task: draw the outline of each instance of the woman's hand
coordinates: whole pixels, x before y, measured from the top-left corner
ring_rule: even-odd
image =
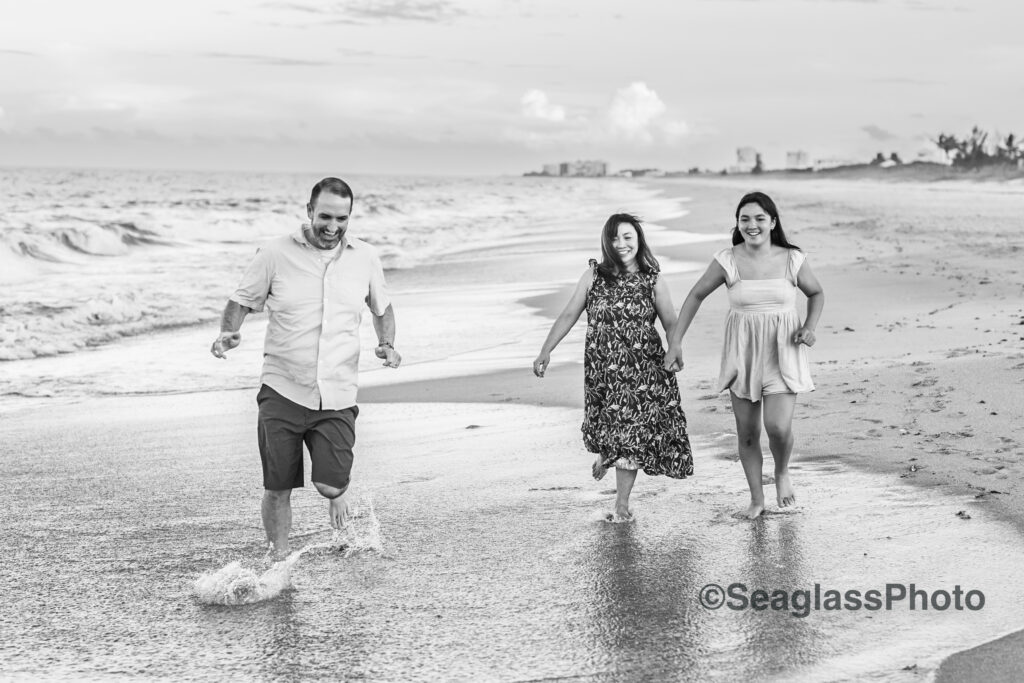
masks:
[[[681,345],[676,345],[670,344],[666,353],[664,363],[664,369],[673,372],[678,372],[682,370],[684,366],[683,355]]]
[[[813,346],[816,341],[816,337],[814,331],[805,327],[801,327],[793,336],[793,343],[798,344],[803,343],[809,347]]]
[[[533,372],[538,377],[543,378],[550,361],[550,354],[545,352],[541,352],[533,363]]]

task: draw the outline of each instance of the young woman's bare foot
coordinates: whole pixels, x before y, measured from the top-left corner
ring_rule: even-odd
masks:
[[[776,473],[777,504],[781,508],[791,506],[796,504],[796,497],[788,471],[783,473]]]
[[[605,521],[612,523],[626,523],[634,521],[634,519],[632,511],[627,509],[620,509],[617,505],[614,512],[608,513],[605,514]]]
[[[595,460],[592,466],[592,474],[595,480],[601,480],[605,475],[608,469],[601,464],[601,458],[599,457],[595,459]]]
[[[753,520],[764,514],[764,506],[763,502],[759,503],[752,501],[747,509],[737,514],[737,517]]]

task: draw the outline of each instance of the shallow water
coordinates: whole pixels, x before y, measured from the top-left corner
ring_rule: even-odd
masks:
[[[506,405],[366,405],[361,413],[355,480],[359,495],[370,495],[390,553],[309,553],[293,566],[290,589],[256,605],[203,605],[191,592],[196,578],[234,561],[256,565],[264,553],[259,518],[259,468],[254,445],[255,406],[249,391],[181,397],[116,398],[56,416],[24,411],[6,417],[2,429],[8,511],[3,534],[8,556],[0,571],[5,607],[0,623],[0,670],[13,677],[170,677],[182,679],[346,677],[385,680],[512,680],[574,676],[692,680],[921,680],[944,655],[1024,626],[1014,581],[1024,558],[1024,544],[975,499],[916,488],[844,468],[841,456],[811,462],[798,459],[793,473],[802,507],[747,523],[731,516],[745,505],[745,486],[729,434],[695,442],[697,477],[682,482],[639,476],[634,496],[634,524],[606,524],[594,516],[612,507],[611,478],[594,483],[578,435],[579,410]],[[703,586],[738,582],[770,590],[884,590],[887,583],[914,583],[928,590],[982,590],[986,600],[982,610],[911,610],[902,602],[887,611],[765,611],[703,608],[697,598]],[[295,492],[294,548],[329,542],[325,502],[310,489]]]

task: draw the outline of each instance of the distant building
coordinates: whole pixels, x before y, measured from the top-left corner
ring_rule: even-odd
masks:
[[[814,171],[822,170],[847,166],[863,165],[861,162],[854,160],[839,158],[824,158],[815,160],[814,165]]]
[[[802,170],[812,168],[808,154],[804,151],[798,150],[796,151],[789,151],[786,155],[786,170]]]
[[[756,149],[752,147],[741,147],[736,150],[737,156],[737,161],[735,165],[729,168],[729,173],[750,173],[756,165],[757,161],[758,153]]]
[[[617,175],[625,177],[663,177],[667,174],[663,170],[655,168],[644,168],[642,169],[624,169],[619,171]]]
[[[541,172],[526,172],[524,176],[587,177],[603,177],[607,175],[607,163],[603,161],[593,160],[581,161],[554,163],[543,164]]]
[[[607,163],[602,161],[592,160],[584,161],[564,162],[559,165],[560,176],[589,177],[602,177],[607,175]]]

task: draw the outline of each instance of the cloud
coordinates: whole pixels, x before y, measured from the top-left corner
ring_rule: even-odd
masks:
[[[503,139],[535,149],[558,147],[585,147],[593,149],[606,149],[657,143],[667,146],[674,146],[692,134],[692,128],[684,121],[676,118],[654,90],[642,82],[634,82],[616,91],[605,107],[582,107],[570,116],[565,107],[552,103],[544,91],[535,88],[525,93],[520,100],[522,116],[529,120],[559,125],[514,125],[503,132]]]
[[[635,82],[617,91],[608,113],[609,120],[613,131],[629,139],[649,139],[650,134],[648,129],[652,122],[666,111],[666,107],[658,95],[643,82]]]
[[[608,119],[613,135],[627,140],[651,143],[659,134],[667,142],[676,142],[689,132],[689,127],[684,121],[667,119],[664,115],[669,110],[657,93],[643,82],[634,82],[616,92],[608,112]]]
[[[200,57],[214,59],[244,61],[265,66],[298,66],[302,67],[319,66],[332,66],[333,62],[314,60],[304,60],[263,55],[236,54],[215,52],[199,53]]]
[[[318,3],[293,1],[289,2],[269,2],[262,6],[269,8],[290,10],[318,15],[332,22],[343,23],[377,22],[394,20],[432,23],[446,21],[464,15],[465,11],[455,6],[447,0],[351,0],[346,2]]]
[[[898,136],[883,129],[872,123],[861,128],[861,130],[867,133],[873,140],[882,142],[896,139]]]
[[[566,112],[564,107],[560,105],[555,105],[549,102],[547,95],[542,91],[537,89],[533,89],[525,93],[521,99],[522,111],[525,117],[555,122],[565,121],[566,116]]]

